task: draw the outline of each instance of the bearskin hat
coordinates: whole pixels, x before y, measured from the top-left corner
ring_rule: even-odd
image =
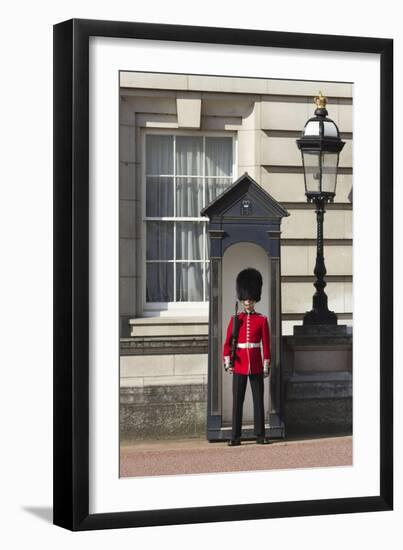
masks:
[[[263,282],[261,273],[254,268],[248,267],[239,273],[236,279],[236,290],[239,301],[250,299],[259,302],[261,298],[261,291]]]

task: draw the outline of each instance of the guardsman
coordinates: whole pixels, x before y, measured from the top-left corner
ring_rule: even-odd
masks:
[[[242,413],[247,381],[249,377],[253,399],[255,436],[257,444],[266,444],[270,442],[265,435],[264,410],[264,403],[263,399],[264,389],[263,378],[269,376],[271,354],[270,349],[270,331],[267,317],[255,311],[255,304],[260,301],[263,281],[260,272],[250,267],[241,271],[236,278],[236,293],[244,309],[237,316],[235,331],[233,326],[234,316],[230,319],[227,330],[226,338],[223,348],[223,358],[225,370],[233,375],[233,396],[232,437],[228,443],[231,447],[241,445]],[[261,350],[261,342],[263,350],[263,361]]]

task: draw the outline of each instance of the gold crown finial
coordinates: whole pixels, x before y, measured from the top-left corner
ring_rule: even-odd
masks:
[[[319,96],[315,97],[314,101],[318,109],[324,109],[326,108],[327,100],[325,96],[324,97],[321,91],[319,91]]]

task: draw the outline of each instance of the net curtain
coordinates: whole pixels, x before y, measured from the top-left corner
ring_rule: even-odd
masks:
[[[147,221],[147,260],[154,260],[147,264],[147,302],[189,301],[203,301],[203,278],[208,286],[208,280],[203,275],[203,262],[193,260],[208,260],[207,239],[203,237],[203,226],[206,222],[191,220],[177,220],[177,218],[198,218],[203,207],[208,204],[232,182],[232,138],[217,137],[153,135],[146,135],[146,216],[157,218],[174,218],[170,220],[160,220]],[[176,297],[173,290],[174,279],[176,279]],[[208,276],[208,264],[206,264],[206,276]],[[204,239],[206,250],[202,251]]]

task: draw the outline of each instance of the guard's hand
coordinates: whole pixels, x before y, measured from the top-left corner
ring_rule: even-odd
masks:
[[[266,378],[268,377],[270,373],[270,369],[266,370],[264,370],[263,374],[265,379]]]
[[[228,370],[229,373],[232,374],[234,373],[234,368],[233,367],[229,367]]]

